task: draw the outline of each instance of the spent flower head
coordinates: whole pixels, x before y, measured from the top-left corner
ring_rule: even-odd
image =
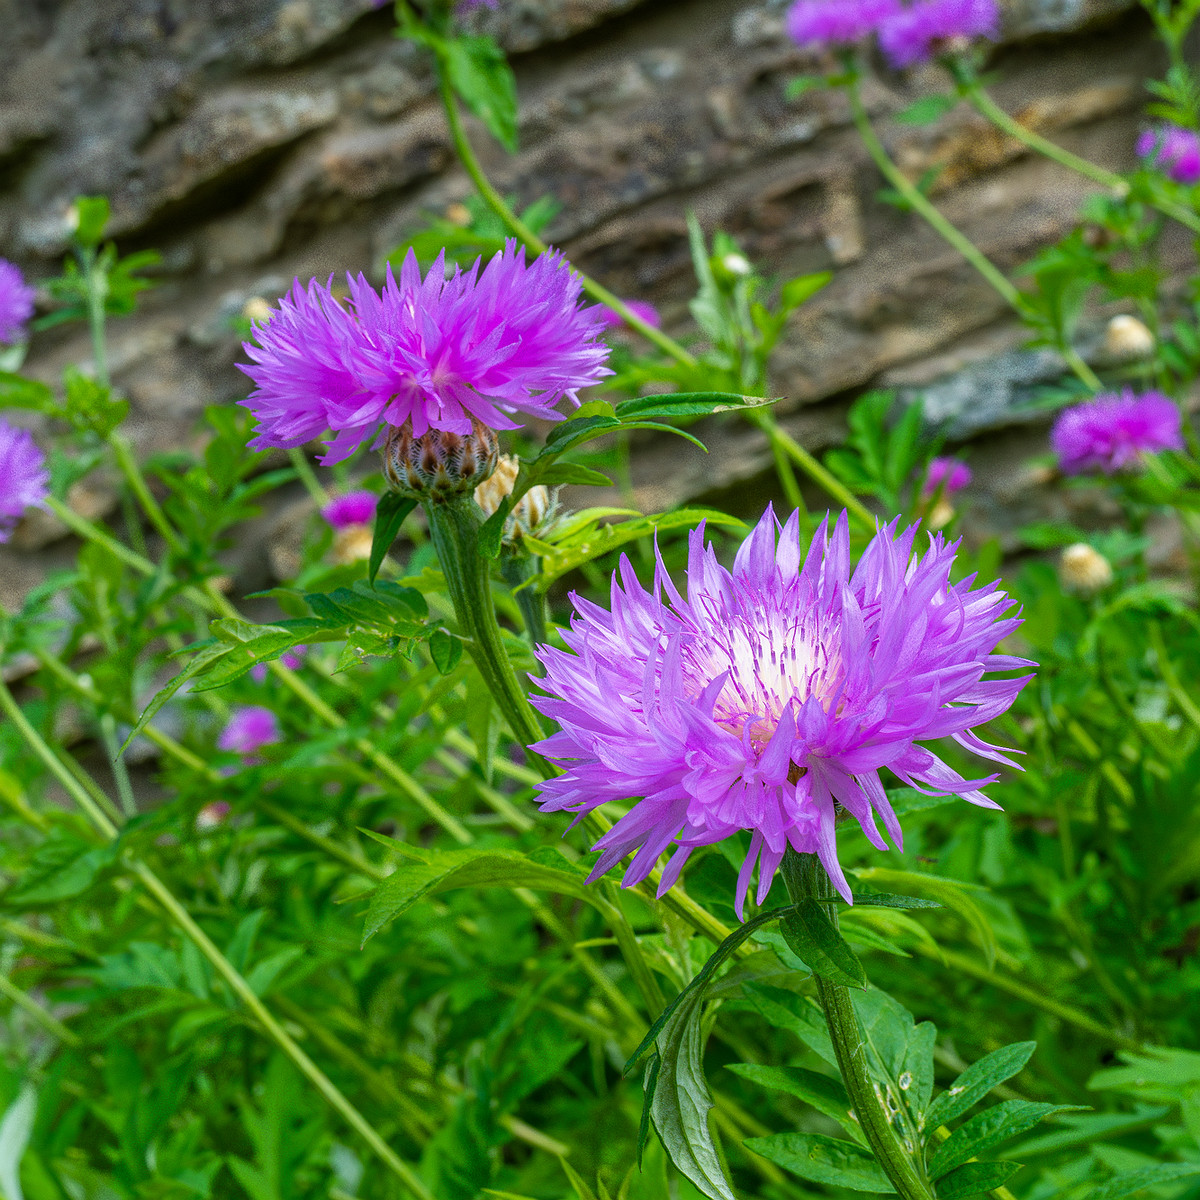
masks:
[[[1200,183],[1200,135],[1193,130],[1170,124],[1144,131],[1139,137],[1136,148],[1139,157],[1149,160],[1152,164],[1174,181],[1189,185]]]
[[[0,258],[0,343],[11,344],[21,340],[24,334],[25,325],[33,314],[35,294],[34,288],[27,285],[19,268],[7,260]]]
[[[374,520],[379,498],[375,493],[365,490],[357,490],[336,498],[321,509],[321,516],[334,530],[341,530],[353,526],[371,524]]]
[[[49,491],[49,474],[45,466],[44,456],[28,431],[12,426],[0,418],[0,543],[6,542],[15,526],[27,508],[43,506]]]
[[[885,56],[894,68],[901,69],[927,61],[942,49],[979,37],[995,40],[999,35],[999,11],[996,0],[920,0],[908,7],[899,8],[879,25],[879,43]]]
[[[1136,469],[1145,454],[1183,448],[1180,410],[1175,402],[1157,390],[1136,395],[1130,387],[1119,393],[1102,394],[1087,402],[1064,410],[1057,418],[1049,436],[1063,474],[1073,475],[1096,470],[1109,474]]]
[[[791,39],[800,45],[827,48],[853,45],[877,31],[881,23],[899,10],[899,0],[797,0],[787,12],[786,29]]]
[[[348,277],[349,295],[344,302],[334,298],[330,285],[295,283],[268,323],[254,328],[257,341],[243,344],[253,364],[241,368],[257,385],[245,403],[259,421],[253,448],[292,448],[308,443],[329,428],[335,433],[322,461],[340,462],[366,441],[381,446],[390,430],[406,427],[418,439],[430,429],[466,436],[475,422],[496,429],[518,428],[514,413],[559,420],[555,406],[565,399],[578,405],[578,391],[610,373],[604,365],[610,351],[599,337],[602,324],[597,306],[579,307],[581,281],[559,253],[548,251],[526,265],[524,250],[511,241],[481,269],[481,261],[447,279],[442,254],[424,277],[411,250],[396,279],[390,267],[381,293],[362,276]]]
[[[894,523],[878,531],[852,572],[846,514],[831,532],[824,521],[803,556],[796,513],[782,529],[769,508],[736,554],[732,571],[720,565],[699,528],[691,535],[686,599],[676,590],[659,557],[653,590],[644,590],[626,558],[612,581],[611,611],[577,596],[565,652],[544,645],[536,652],[546,671],[534,704],[561,729],[534,747],[565,772],[540,785],[542,810],[586,813],[607,801],[633,801],[631,809],[597,843],[596,878],[636,851],[623,879],[626,887],[646,878],[663,852],[674,846],[659,892],[672,886],[691,851],[748,830],[752,840],[736,886],[739,915],[757,861],[761,904],[787,848],[817,854],[843,897],[852,895],[837,858],[835,824],[841,809],[854,816],[873,845],[885,849],[875,815],[899,847],[903,832],[878,774],[885,767],[902,782],[930,795],[955,794],[980,807],[999,807],[978,790],[997,776],[967,780],[919,741],[950,737],[981,758],[1016,765],[973,730],[1007,710],[1029,677],[991,676],[1034,664],[994,650],[1020,624],[995,583],[979,588],[949,579],[957,546],[932,536],[923,555],[912,554],[916,526],[899,533]]]

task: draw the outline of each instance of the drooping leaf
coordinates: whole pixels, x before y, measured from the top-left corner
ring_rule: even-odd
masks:
[[[790,948],[813,971],[832,982],[844,986],[861,988],[866,986],[866,976],[862,964],[827,916],[820,902],[809,897],[802,900],[782,921],[781,929]]]
[[[416,508],[417,500],[389,490],[380,498],[376,510],[369,563],[368,580],[373,585],[384,560],[391,548],[405,519]]]

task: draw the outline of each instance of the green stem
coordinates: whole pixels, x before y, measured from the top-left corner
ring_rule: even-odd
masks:
[[[119,431],[113,431],[107,439],[122,474],[146,516],[172,552],[180,553],[183,548],[178,535],[150,490],[147,481],[138,464],[132,448]]]
[[[70,1029],[48,1012],[31,997],[11,982],[4,974],[0,971],[0,995],[6,997],[17,1007],[21,1009],[48,1032],[65,1044],[74,1047],[82,1046],[82,1040]]]
[[[91,338],[96,379],[103,387],[108,388],[111,382],[107,362],[106,338],[105,334],[106,300],[108,289],[107,274],[99,267],[99,256],[94,248],[79,252],[84,265],[87,284],[86,290],[89,330]]]
[[[263,1029],[329,1103],[364,1140],[391,1171],[420,1200],[434,1200],[433,1195],[414,1171],[395,1154],[373,1127],[284,1030],[244,978],[223,955],[167,887],[150,868],[127,853],[124,860],[126,866],[158,902],[172,921],[204,955]],[[4,681],[0,678],[0,709],[9,717],[33,752],[42,760],[103,837],[110,842],[116,839],[117,829],[27,720]]]
[[[290,449],[288,453],[289,459],[298,477],[311,497],[319,507],[329,504],[329,494],[320,481],[303,451],[299,449]]]
[[[542,739],[544,734],[523,688],[517,679],[503,645],[491,594],[487,559],[479,551],[478,534],[481,522],[479,508],[468,494],[424,503],[430,534],[438,556],[461,631],[467,640],[467,649],[517,741],[526,747]]]
[[[971,105],[982,115],[1011,137],[1046,157],[1119,194],[1128,192],[1128,181],[1122,176],[1097,165],[1057,145],[1023,125],[998,106],[976,79],[960,80],[962,93]],[[1200,233],[1200,216],[1171,200],[1155,199],[1148,201],[1153,207],[1195,232]]]
[[[546,616],[546,604],[544,594],[533,585],[521,587],[539,573],[539,559],[523,550],[510,550],[507,546],[501,548],[500,563],[501,573],[506,583],[513,589],[514,597],[520,610],[530,642],[535,646],[544,644],[549,640]]]
[[[1020,314],[1023,309],[1020,292],[991,261],[929,201],[922,191],[903,174],[890,157],[875,133],[861,98],[858,84],[855,80],[847,86],[853,120],[866,149],[886,179],[915,211],[919,214],[984,277],[1000,296]]]
[[[917,1164],[898,1141],[868,1073],[865,1052],[865,1043],[847,988],[815,975],[818,998],[824,1013],[840,1070],[860,1126],[877,1160],[898,1194],[906,1200],[933,1200],[933,1193],[924,1180]],[[829,902],[835,895],[831,882],[815,854],[798,854],[789,847],[782,862],[782,874],[790,896],[795,903],[811,898]],[[822,906],[835,929],[838,924],[837,905],[831,902]]]

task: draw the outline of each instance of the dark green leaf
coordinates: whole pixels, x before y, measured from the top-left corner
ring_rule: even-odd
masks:
[[[462,656],[463,650],[462,640],[444,629],[439,628],[432,633],[429,640],[430,656],[441,675],[448,675],[456,667]]]
[[[19,882],[5,894],[5,900],[12,905],[33,907],[49,904],[80,895],[92,885],[100,871],[115,860],[116,853],[115,844],[98,847],[62,830],[55,830],[33,853]]]
[[[380,498],[376,511],[369,565],[368,579],[373,584],[383,561],[395,540],[404,521],[417,505],[416,499],[389,491]]]
[[[122,746],[122,752],[157,713],[175,694],[184,683],[200,675],[216,665],[218,661],[234,652],[235,646],[220,642],[208,642],[198,651],[185,668],[162,688],[152,699],[140,716]],[[252,664],[246,663],[246,670]]]
[[[1020,1100],[1004,1101],[976,1115],[959,1128],[937,1150],[928,1166],[930,1178],[937,1179],[971,1159],[979,1156],[1001,1142],[1027,1131],[1049,1114],[1062,1111],[1080,1111],[1079,1106],[1065,1106]]]
[[[937,1096],[928,1110],[927,1123],[929,1128],[934,1129],[960,1116],[972,1107],[997,1085],[1013,1077],[1023,1070],[1036,1047],[1036,1042],[1029,1041],[1007,1045],[985,1056],[967,1068],[948,1089]]]
[[[782,921],[781,929],[790,948],[811,970],[834,983],[844,986],[862,988],[866,986],[866,975],[861,963],[829,919],[820,903],[810,897],[803,900]]]
[[[744,1146],[802,1178],[814,1182],[850,1190],[894,1195],[894,1189],[869,1150],[852,1143],[818,1134],[781,1133],[763,1137],[745,1139]]]
[[[483,522],[479,529],[477,546],[481,555],[488,559],[495,559],[499,554],[505,526],[512,503],[511,496],[506,496],[502,500],[497,510]]]
[[[957,1200],[961,1197],[977,1195],[1001,1186],[1021,1168],[1022,1164],[1008,1161],[967,1163],[941,1179],[937,1185],[938,1200]]]
[[[916,897],[884,893],[853,893],[854,905],[860,907],[883,907],[908,910],[923,909],[938,909],[944,907],[940,902]]]
[[[838,1123],[859,1142],[863,1139],[857,1120],[851,1115],[851,1104],[841,1080],[800,1067],[782,1067],[742,1063],[728,1064],[730,1071],[759,1085],[781,1091],[800,1099]]]
[[[690,393],[654,394],[623,401],[616,406],[616,415],[623,421],[666,418],[701,415],[731,411],[743,411],[761,407],[776,402],[765,398],[720,392],[694,392]]]
[[[1101,1185],[1093,1185],[1088,1195],[1088,1200],[1122,1200],[1146,1188],[1200,1175],[1200,1163],[1168,1163],[1142,1167],[1118,1174]]]

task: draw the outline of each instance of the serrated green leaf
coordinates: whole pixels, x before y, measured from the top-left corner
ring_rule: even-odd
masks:
[[[782,921],[781,927],[785,940],[794,953],[815,973],[839,985],[858,988],[866,987],[866,975],[861,963],[827,916],[820,902],[810,897],[801,901]]]
[[[1036,1042],[1028,1041],[1004,1046],[980,1059],[963,1071],[950,1087],[935,1098],[927,1113],[927,1123],[930,1128],[935,1128],[959,1117],[981,1100],[995,1087],[1018,1074],[1024,1068],[1036,1048]]]
[[[817,1134],[782,1133],[763,1137],[747,1138],[744,1143],[745,1147],[806,1180],[831,1186],[881,1194],[894,1194],[894,1189],[870,1151],[854,1143]]]
[[[969,1163],[957,1169],[938,1181],[937,1190],[938,1200],[958,1200],[962,1197],[977,1195],[999,1187],[1021,1168],[1022,1164],[1008,1161]]]
[[[970,1160],[986,1152],[999,1143],[1029,1130],[1047,1115],[1063,1111],[1080,1111],[1080,1106],[1066,1106],[1020,1100],[1012,1100],[1003,1102],[976,1115],[961,1126],[937,1150],[928,1164],[930,1178],[936,1180]]]

